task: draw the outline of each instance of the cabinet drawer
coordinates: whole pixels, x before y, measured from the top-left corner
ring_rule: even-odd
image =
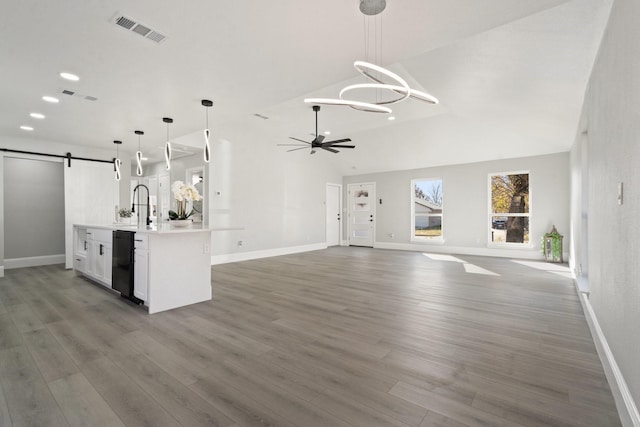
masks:
[[[135,249],[148,249],[148,235],[145,233],[136,233],[134,237],[134,245]]]
[[[84,273],[86,272],[86,257],[82,256],[80,256],[76,254],[73,258],[73,269],[79,272]]]
[[[87,232],[88,238],[93,240],[96,241],[108,242],[112,242],[112,232],[111,230],[103,229],[89,229]]]

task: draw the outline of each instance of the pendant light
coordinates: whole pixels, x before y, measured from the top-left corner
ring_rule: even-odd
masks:
[[[167,124],[167,134],[165,146],[165,153],[166,169],[170,171],[171,151],[171,145],[169,139],[169,124],[173,123],[173,119],[172,118],[164,117],[166,118],[162,118],[163,122]]]
[[[142,161],[142,153],[140,147],[140,136],[145,134],[143,133],[145,132],[138,130],[134,131],[134,133],[139,136],[138,137],[138,152],[137,150],[136,155],[137,168],[136,170],[137,176],[142,176],[143,174]]]
[[[206,108],[206,126],[204,130],[204,134],[205,144],[203,154],[205,163],[210,163],[210,144],[209,140],[210,136],[210,132],[208,118],[208,110],[214,103],[210,100],[201,100],[201,104]]]
[[[113,143],[116,144],[116,157],[114,160],[114,166],[116,182],[121,180],[121,160],[119,157],[119,147],[122,143],[122,141],[115,140]]]

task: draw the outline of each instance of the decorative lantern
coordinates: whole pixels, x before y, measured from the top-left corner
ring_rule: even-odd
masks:
[[[563,237],[556,229],[554,225],[551,231],[545,234],[544,234],[542,243],[544,256],[546,261],[548,262],[563,263],[563,255],[562,243]]]

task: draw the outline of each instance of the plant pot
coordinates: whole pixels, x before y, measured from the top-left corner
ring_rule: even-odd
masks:
[[[192,224],[192,220],[190,219],[185,219],[183,220],[171,220],[170,223],[171,224],[175,227],[177,227],[181,228],[190,226]]]

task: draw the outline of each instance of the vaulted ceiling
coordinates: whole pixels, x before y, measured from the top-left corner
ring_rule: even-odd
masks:
[[[122,149],[133,152],[137,143],[133,130],[144,129],[143,149],[153,151],[164,142],[166,129],[161,117],[173,117],[172,138],[202,130],[206,111],[199,103],[204,97],[215,101],[209,117],[214,133],[228,126],[258,126],[265,131],[265,139],[254,143],[275,146],[291,136],[307,139],[314,130],[313,114],[304,97],[335,97],[344,85],[363,81],[352,62],[365,58],[364,16],[358,11],[359,0],[281,0],[269,2],[254,0],[214,1],[124,0],[45,2],[33,0],[4,0],[0,20],[0,137],[24,138],[23,124],[35,127],[28,137],[111,149],[114,138],[126,141]],[[388,0],[377,31],[381,43],[379,63],[404,77],[412,87],[429,92],[441,100],[437,107],[410,100],[393,107],[394,122],[382,114],[365,113],[345,107],[323,107],[320,113],[320,131],[331,130],[331,137],[352,137],[358,148],[332,156],[345,174],[401,169],[568,151],[576,134],[585,88],[613,0]],[[166,36],[160,44],[114,25],[115,16],[125,15]],[[79,82],[69,82],[58,77],[63,70],[80,75]],[[60,104],[43,103],[42,95],[58,96]],[[43,121],[29,117],[31,111],[47,115]],[[63,89],[75,92],[73,96],[62,94]]]

